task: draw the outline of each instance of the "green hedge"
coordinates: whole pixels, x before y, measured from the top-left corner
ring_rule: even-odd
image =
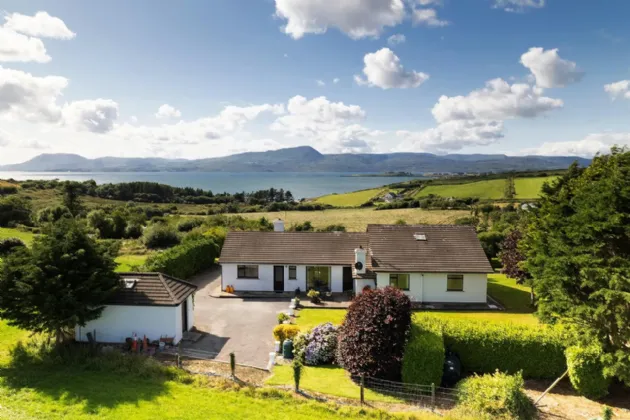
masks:
[[[542,326],[531,326],[512,324],[489,323],[480,321],[464,320],[443,320],[429,314],[423,314],[416,317],[418,324],[436,328],[442,328],[445,344],[447,349],[457,354],[461,361],[464,372],[473,373],[492,373],[497,370],[512,374],[522,371],[525,378],[556,378],[566,371],[565,346],[565,341],[558,330]]]
[[[607,395],[610,383],[609,379],[604,377],[603,372],[603,366],[601,362],[602,350],[599,346],[580,347],[574,346],[567,349],[566,354],[570,381],[576,391],[581,395],[594,399],[598,399]]]
[[[151,255],[147,260],[145,264],[145,270],[153,272],[161,272],[182,279],[186,279],[212,266],[219,255],[220,251],[219,247],[212,238],[206,238],[188,242],[178,245],[163,252]]]
[[[524,380],[520,372],[512,376],[504,373],[497,372],[493,374],[469,377],[463,380],[457,386],[459,393],[459,407],[483,419],[516,419],[523,420],[536,418],[536,410],[532,402],[523,391]]]
[[[434,384],[439,386],[442,378],[445,355],[445,349],[443,337],[441,331],[421,328],[416,325],[412,325],[411,337],[405,348],[402,367],[402,376],[403,382],[408,383],[426,385]]]

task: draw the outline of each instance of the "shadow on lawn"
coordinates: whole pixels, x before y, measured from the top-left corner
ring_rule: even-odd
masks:
[[[519,289],[501,284],[488,279],[488,294],[501,303],[505,308],[505,312],[512,313],[530,313],[534,312],[534,309],[530,303],[531,300],[529,291]]]
[[[73,354],[69,357],[54,353],[47,353],[36,350],[34,346],[18,343],[11,351],[11,359],[7,365],[0,367],[0,381],[3,385],[16,391],[27,388],[50,397],[67,406],[80,405],[84,412],[93,414],[104,408],[110,409],[122,404],[137,404],[142,401],[149,401],[168,393],[167,381],[178,380],[186,382],[188,378],[174,368],[165,367],[155,360],[136,355],[125,355],[120,352],[86,356],[85,351],[81,350],[79,355]]]

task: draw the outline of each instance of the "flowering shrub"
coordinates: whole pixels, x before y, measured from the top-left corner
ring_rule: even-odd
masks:
[[[330,323],[325,323],[315,327],[309,331],[301,334],[295,339],[294,346],[294,353],[295,357],[305,364],[313,366],[318,365],[334,363],[335,354],[337,346],[337,328]]]

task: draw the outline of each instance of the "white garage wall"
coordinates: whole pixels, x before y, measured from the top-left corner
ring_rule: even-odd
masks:
[[[85,327],[76,326],[75,333],[76,341],[87,341],[87,332],[95,332],[97,342],[124,343],[126,337],[132,337],[134,333],[141,339],[146,335],[149,340],[157,340],[162,336],[181,338],[181,321],[178,328],[176,311],[181,319],[181,307],[135,306],[112,305],[105,307],[100,318],[87,323]]]
[[[187,298],[188,319],[188,323],[187,328],[189,331],[194,325],[194,293]]]
[[[404,293],[410,296],[413,296],[415,301],[419,302],[462,303],[482,303],[486,302],[487,296],[487,274],[472,273],[464,274],[464,290],[460,292],[451,291],[447,291],[447,273],[410,273],[410,290]],[[382,288],[389,285],[389,273],[377,273],[377,287]]]

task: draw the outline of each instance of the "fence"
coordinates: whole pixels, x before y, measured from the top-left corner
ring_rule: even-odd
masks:
[[[362,404],[370,400],[374,401],[381,400],[381,395],[391,397],[396,400],[400,400],[401,403],[434,407],[437,406],[447,406],[456,404],[460,393],[456,389],[437,386],[435,384],[427,385],[412,384],[386,380],[382,379],[362,376],[353,376],[352,380],[359,385],[359,398]],[[366,394],[366,390],[373,392]]]

